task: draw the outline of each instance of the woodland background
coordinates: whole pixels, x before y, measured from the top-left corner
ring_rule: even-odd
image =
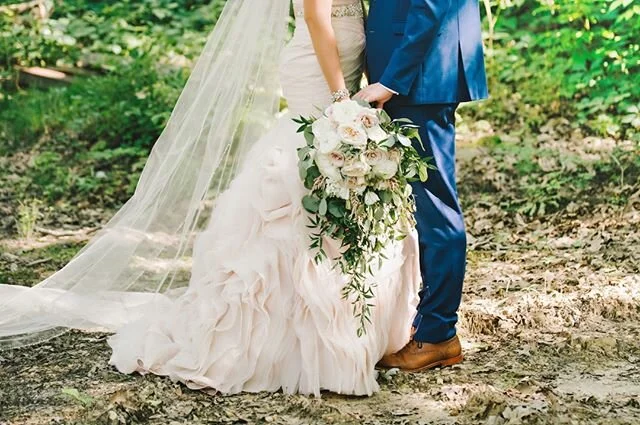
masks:
[[[469,269],[460,323],[469,358],[461,367],[422,375],[386,374],[379,377],[384,391],[370,400],[327,395],[318,400],[297,396],[261,394],[224,397],[192,392],[163,378],[120,376],[107,366],[106,336],[73,332],[38,347],[0,353],[0,423],[480,423],[638,423],[640,419],[640,149],[640,4],[631,0],[481,0],[491,99],[459,109],[459,186],[469,233]],[[20,3],[0,0],[0,283],[33,285],[66,263],[97,229],[131,195],[152,144],[156,140],[225,0],[37,0]]]

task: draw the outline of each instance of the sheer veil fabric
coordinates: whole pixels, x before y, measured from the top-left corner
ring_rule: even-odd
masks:
[[[375,364],[386,353],[397,351],[408,342],[420,285],[417,234],[385,246],[385,261],[374,266],[371,324],[361,338],[350,300],[341,297],[346,278],[328,261],[317,263],[309,246],[308,216],[300,201],[307,191],[300,181],[296,149],[306,143],[291,118],[298,115],[315,115],[331,102],[331,94],[314,51],[310,33],[301,16],[303,0],[292,1],[297,19],[295,33],[288,43],[289,0],[229,0],[164,131],[154,147],[133,197],[68,265],[34,288],[0,286],[0,345],[5,348],[37,343],[69,328],[113,330],[107,342],[113,350],[109,362],[123,373],[154,373],[179,381],[194,389],[213,388],[223,393],[271,391],[320,395],[322,389],[344,394],[370,395],[379,390]],[[333,0],[332,20],[345,82],[354,91],[362,78],[365,37],[361,0]],[[290,110],[273,123],[279,104],[279,84]],[[327,240],[326,248],[330,257],[340,255],[339,241]]]
[[[271,126],[279,105],[278,64],[288,36],[287,22],[290,0],[228,0],[217,24],[210,36],[163,132],[155,144],[143,171],[134,195],[68,265],[33,288],[0,284],[0,349],[12,348],[40,342],[60,334],[68,328],[113,330],[140,317],[160,294],[174,298],[183,292],[189,281],[194,235],[206,224],[207,214],[219,193],[225,190],[235,175],[239,164],[251,147]]]
[[[143,317],[119,328],[107,341],[112,349],[110,363],[123,373],[152,373],[180,381],[192,389],[213,388],[225,394],[266,391],[320,395],[323,389],[344,394],[370,395],[378,390],[375,364],[385,353],[397,351],[409,340],[409,326],[414,316],[420,279],[416,236],[385,246],[385,261],[375,267],[371,282],[376,284],[370,324],[365,335],[358,337],[351,301],[341,297],[346,278],[328,261],[317,263],[309,246],[309,218],[300,201],[307,192],[299,177],[297,149],[306,143],[291,118],[300,115],[314,115],[331,101],[331,94],[317,59],[309,31],[302,18],[303,0],[293,0],[296,20],[295,33],[281,56],[280,79],[289,110],[272,128],[251,146],[232,182],[218,197],[205,229],[198,232],[194,243],[190,281],[187,290],[176,299],[160,296]],[[365,36],[360,0],[333,0],[332,21],[345,82],[354,91],[362,77]],[[325,249],[331,257],[339,255],[339,242],[326,239]]]

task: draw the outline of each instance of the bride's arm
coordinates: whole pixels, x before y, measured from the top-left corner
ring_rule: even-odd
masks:
[[[310,33],[314,49],[320,65],[330,90],[334,93],[341,91],[346,91],[346,86],[340,60],[337,42],[332,24],[332,0],[304,0],[304,17]]]

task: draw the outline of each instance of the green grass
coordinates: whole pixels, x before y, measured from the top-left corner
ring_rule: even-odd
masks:
[[[40,248],[30,249],[14,252],[9,255],[0,256],[0,284],[12,284],[28,286],[32,286],[67,264],[82,247],[84,243],[73,242],[71,243],[57,243]]]
[[[593,205],[604,203],[623,207],[638,189],[640,178],[640,145],[631,142],[624,144],[618,143],[610,152],[592,153],[585,151],[584,142],[580,141],[556,145],[552,142],[538,144],[529,138],[515,142],[503,142],[497,135],[482,140],[483,152],[495,160],[495,169],[488,169],[482,166],[482,156],[475,158],[464,177],[460,189],[463,199],[478,200],[480,194],[487,194],[493,198],[491,202],[499,205],[506,211],[532,217],[538,217],[564,210],[570,203],[583,202]]]

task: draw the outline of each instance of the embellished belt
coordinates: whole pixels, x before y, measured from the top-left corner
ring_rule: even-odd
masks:
[[[361,2],[358,2],[345,5],[337,5],[332,7],[332,17],[335,18],[349,17],[362,18],[364,17],[364,13]],[[295,16],[298,18],[304,18],[304,10],[300,9],[295,11]]]

